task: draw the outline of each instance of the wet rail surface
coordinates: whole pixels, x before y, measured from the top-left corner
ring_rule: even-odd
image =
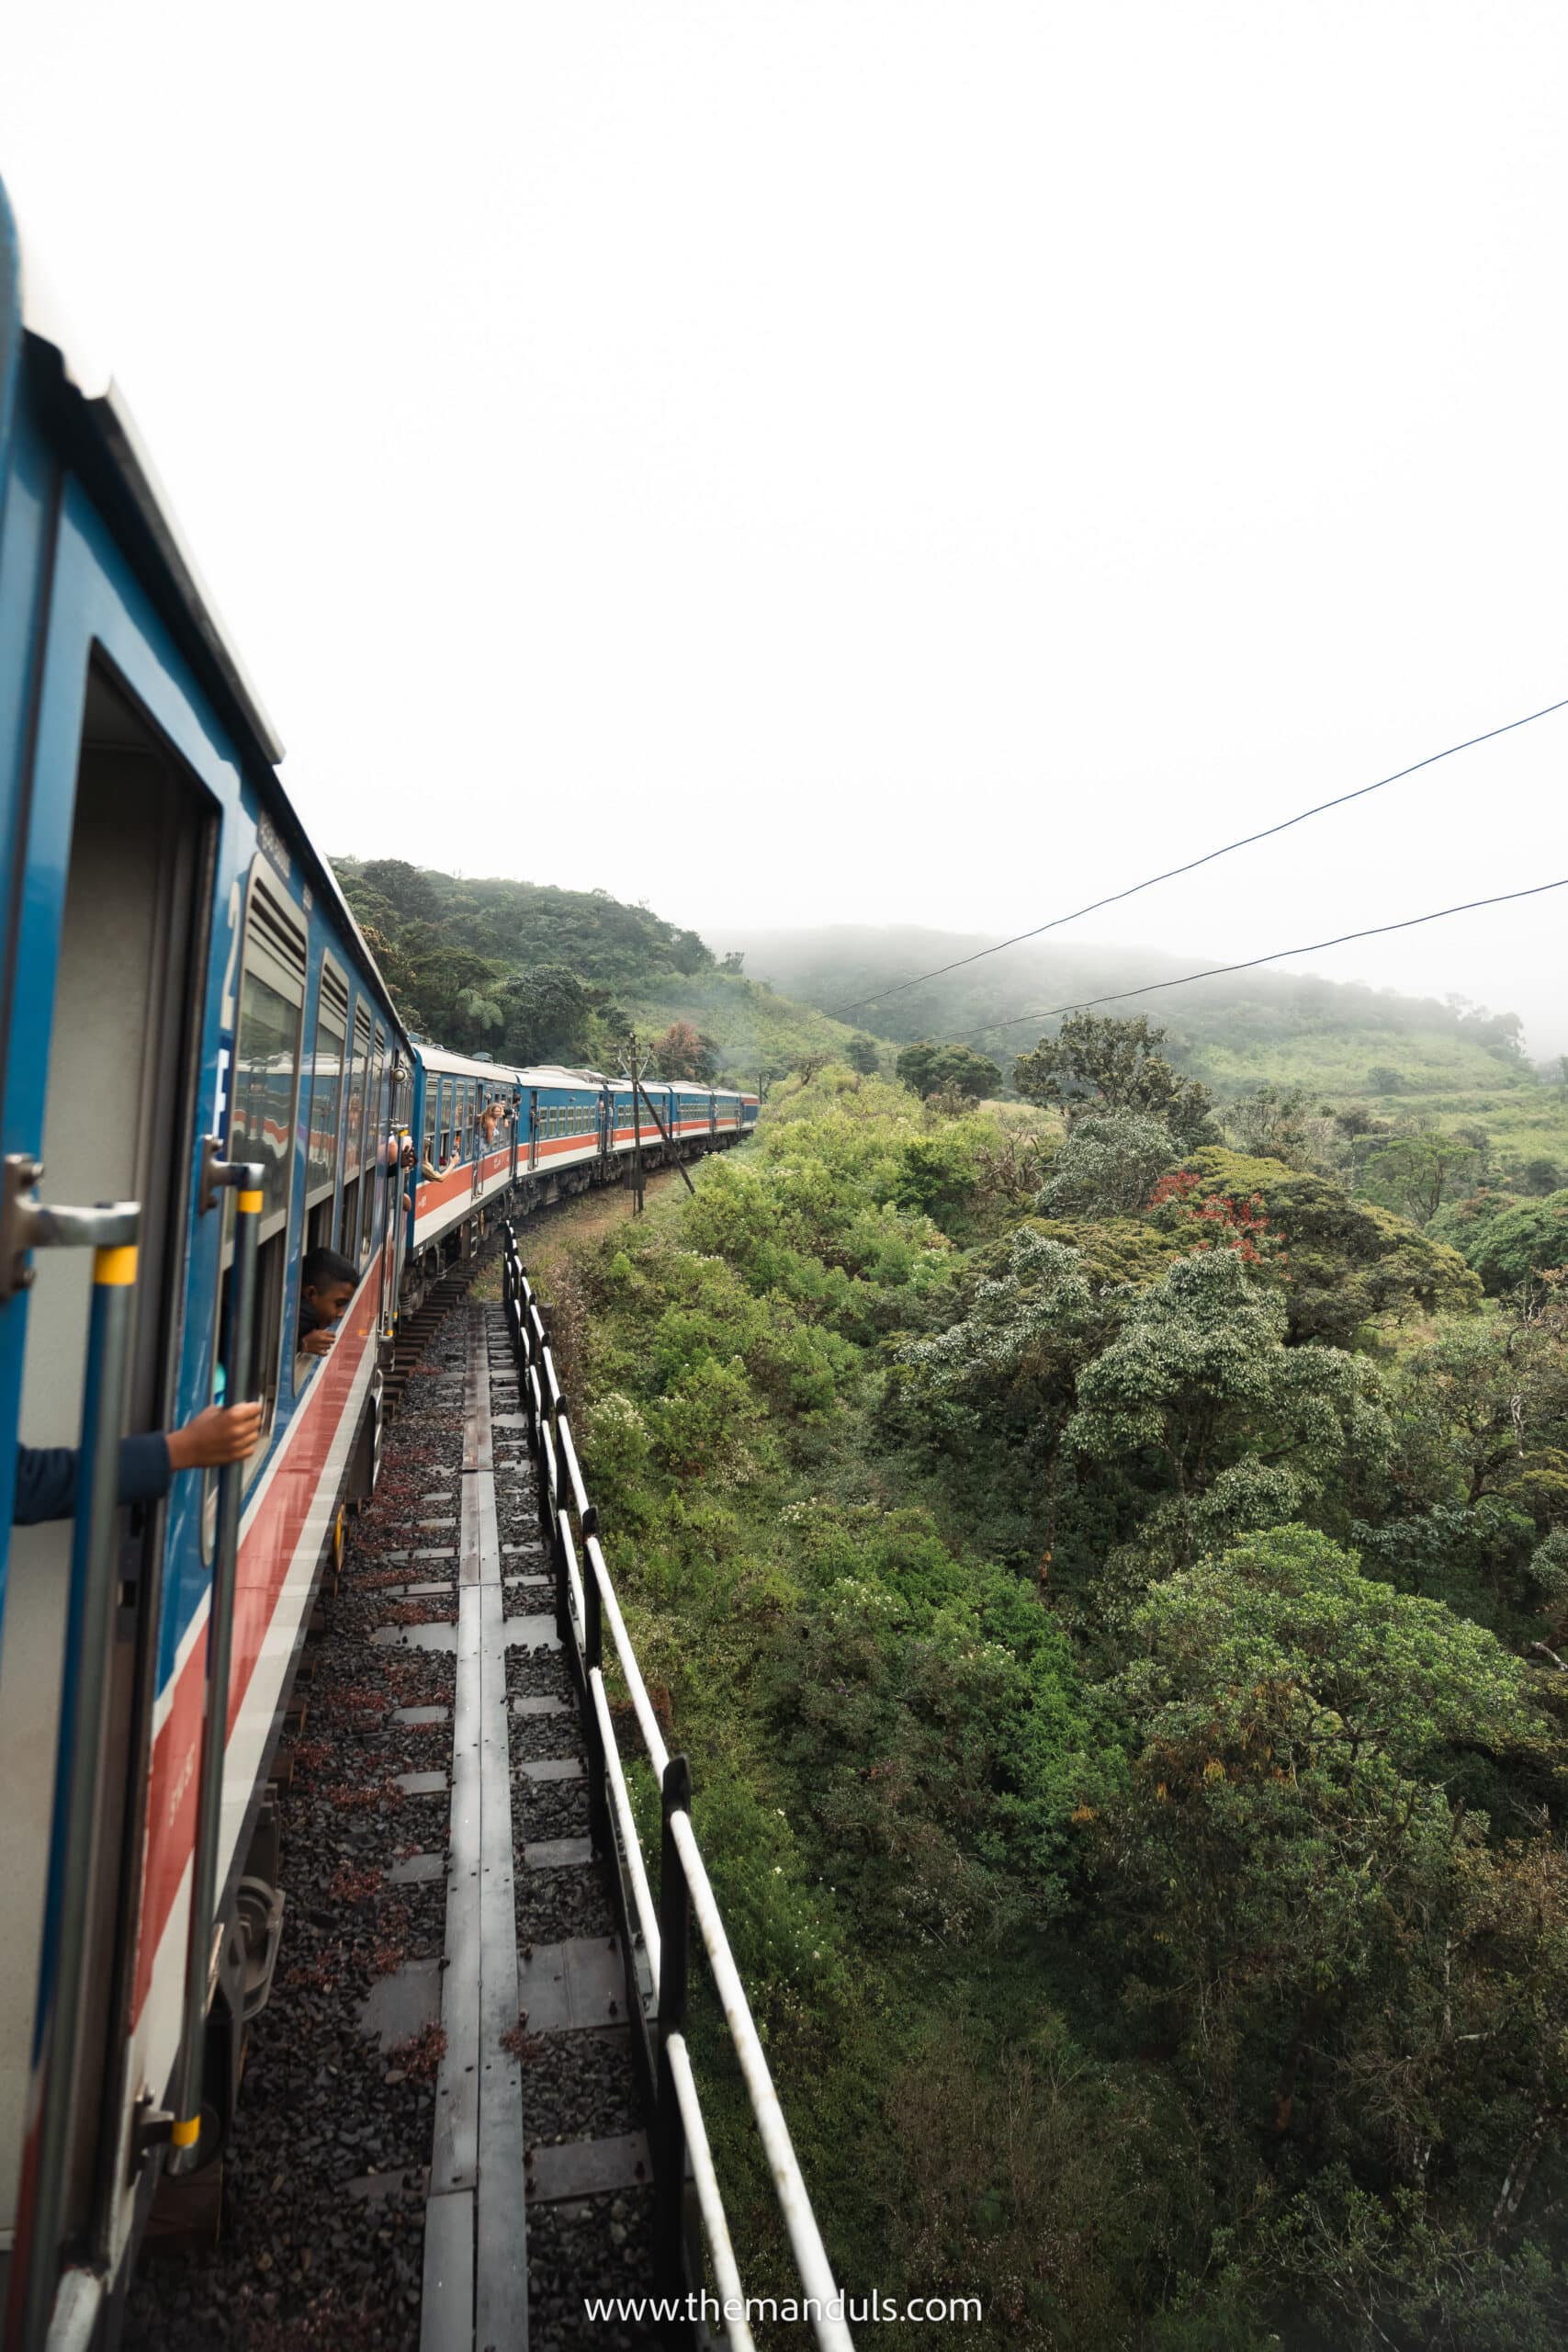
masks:
[[[354,2352],[544,2352],[587,2344],[623,2352],[653,2340],[641,2330],[585,2322],[583,2297],[644,2291],[654,2284],[654,2196],[615,1910],[590,1839],[584,1747],[552,1607],[551,1580],[503,1308],[472,1301],[459,1279],[433,1296],[402,1358],[377,1496],[353,1527],[340,1573],[327,1577],[302,1662],[277,1770],[288,1911],[274,1997],[252,2028],[238,2120],[224,2165],[195,2178],[147,2243],[123,2340],[130,2352],[284,2352],[321,2345]]]

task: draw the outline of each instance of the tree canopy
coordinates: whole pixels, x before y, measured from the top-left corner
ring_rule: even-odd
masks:
[[[998,1064],[965,1045],[922,1040],[903,1048],[897,1058],[897,1078],[924,1099],[942,1092],[975,1101],[999,1091],[1002,1077]]]
[[[1141,1114],[1164,1125],[1185,1148],[1201,1139],[1209,1132],[1213,1102],[1207,1089],[1196,1080],[1182,1078],[1157,1049],[1166,1042],[1167,1030],[1152,1026],[1145,1017],[1124,1019],[1085,1012],[1066,1016],[1055,1038],[1042,1038],[1036,1047],[1015,1060],[1012,1079],[1025,1101],[1064,1108],[1071,1118],[1088,1108]]]

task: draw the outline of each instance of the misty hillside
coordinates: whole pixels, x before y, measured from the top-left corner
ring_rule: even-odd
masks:
[[[1522,1060],[1519,1022],[1510,1013],[1306,976],[1261,970],[1193,984],[1110,1008],[1128,1015],[1143,1012],[1168,1029],[1171,1049],[1186,1069],[1224,1091],[1275,1077],[1281,1054],[1295,1077],[1314,1086],[1382,1091],[1366,1079],[1373,1066],[1393,1066],[1414,1091],[1536,1084],[1535,1074]],[[986,936],[912,927],[748,930],[729,928],[722,944],[743,953],[749,974],[874,1034],[903,1041],[929,1035],[964,1040],[1002,1061],[1035,1040],[1035,1023],[1013,1017],[1182,975],[1205,959],[1095,943],[1026,943],[874,1002],[858,1002],[921,972],[972,955],[990,944]]]

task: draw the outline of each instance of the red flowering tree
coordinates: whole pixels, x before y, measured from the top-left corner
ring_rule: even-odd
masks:
[[[1284,1263],[1283,1237],[1270,1228],[1260,1193],[1238,1199],[1221,1193],[1201,1193],[1201,1179],[1194,1172],[1178,1170],[1159,1178],[1145,1204],[1149,1213],[1162,1212],[1160,1223],[1190,1233],[1193,1250],[1229,1249],[1251,1265],[1270,1260]]]

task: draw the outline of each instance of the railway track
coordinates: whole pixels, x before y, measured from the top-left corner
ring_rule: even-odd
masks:
[[[643,2089],[627,2008],[628,1972],[604,1865],[591,1845],[586,1758],[576,1696],[558,1637],[553,1581],[504,1309],[469,1297],[472,1264],[433,1291],[397,1351],[378,1494],[354,1525],[314,1617],[276,1772],[288,1911],[274,1996],[251,2027],[243,2095],[223,2169],[197,2177],[157,2215],[131,2302],[125,2342],[132,2352],[277,2352],[318,2345],[346,2352],[545,2352],[586,2343],[626,2350],[657,2340],[640,2329],[584,2321],[585,2295],[639,2293],[656,2285],[655,2213]]]

